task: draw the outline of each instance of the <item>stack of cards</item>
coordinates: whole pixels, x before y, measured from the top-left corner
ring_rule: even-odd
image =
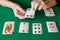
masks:
[[[34,18],[35,14],[35,10],[33,10],[30,8],[29,7],[26,11],[25,18]]]
[[[58,32],[58,29],[56,23],[53,21],[50,21],[46,22],[48,30],[48,32],[52,33],[53,32]]]
[[[32,28],[33,26],[33,34],[42,34],[42,25],[39,23],[33,23]]]
[[[12,34],[14,31],[14,22],[10,21],[6,22],[5,22],[3,30],[3,34]]]
[[[55,14],[52,8],[47,9],[46,10],[44,9],[45,14],[48,18],[49,17],[55,16]]]
[[[21,22],[20,24],[19,33],[28,33],[29,29],[29,23],[27,22]]]

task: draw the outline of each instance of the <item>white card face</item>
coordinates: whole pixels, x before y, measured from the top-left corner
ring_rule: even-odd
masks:
[[[46,16],[49,17],[55,16],[55,14],[52,8],[48,8],[50,9],[44,10]]]
[[[35,14],[35,10],[30,10],[32,9],[28,8],[25,15],[25,18],[34,18]]]
[[[53,21],[49,22],[46,22],[48,30],[48,32],[58,32],[58,29],[56,23]]]
[[[27,22],[21,22],[20,24],[19,33],[28,33],[29,29],[29,23]]]
[[[12,34],[14,31],[14,22],[10,21],[6,22],[5,22],[3,30],[3,34]]]
[[[33,34],[42,34],[42,25],[39,23],[33,23]]]

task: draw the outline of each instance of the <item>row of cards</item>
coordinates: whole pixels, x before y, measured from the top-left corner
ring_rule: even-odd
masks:
[[[24,18],[34,18],[35,15],[35,12],[36,10],[33,10],[31,8],[29,8],[26,10],[26,13],[24,14]],[[55,14],[52,8],[47,9],[43,11],[45,12],[45,14],[47,17],[52,17],[55,16]],[[20,14],[20,13],[18,14],[18,15],[16,14],[15,15],[17,15],[17,17],[21,18],[20,16],[23,15],[23,13]],[[18,16],[19,14],[20,16]]]
[[[13,34],[14,30],[14,22],[12,21],[9,21],[5,22],[3,30],[3,34]],[[55,22],[53,21],[50,21],[46,22],[46,23],[48,30],[49,33],[58,32],[59,32],[59,31]],[[32,33],[35,34],[43,34],[42,28],[42,24],[40,23],[33,23],[32,26],[32,30],[33,28]],[[29,33],[29,23],[27,22],[20,22],[19,31],[19,33]]]

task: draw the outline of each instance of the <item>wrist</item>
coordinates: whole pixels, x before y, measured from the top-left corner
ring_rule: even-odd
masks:
[[[47,0],[44,5],[45,8],[46,6],[46,9],[54,6],[58,4],[57,3],[55,0]]]

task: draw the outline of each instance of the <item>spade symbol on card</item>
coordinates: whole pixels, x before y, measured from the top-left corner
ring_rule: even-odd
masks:
[[[33,34],[42,34],[42,25],[39,23],[33,23]]]

